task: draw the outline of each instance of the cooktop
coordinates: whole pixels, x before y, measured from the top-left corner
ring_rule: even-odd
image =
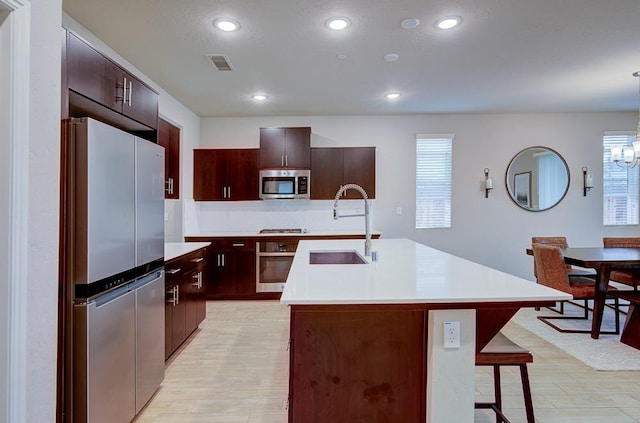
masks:
[[[308,232],[306,228],[266,228],[268,229],[263,229],[259,231],[260,234],[283,233],[306,233]]]

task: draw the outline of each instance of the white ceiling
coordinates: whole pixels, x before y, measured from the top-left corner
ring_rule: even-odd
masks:
[[[358,115],[396,114],[617,111],[638,109],[638,79],[631,74],[640,69],[640,0],[218,0],[62,0],[65,11],[199,116]],[[432,23],[443,15],[459,15],[464,19],[461,26],[450,31],[435,30]],[[216,17],[231,17],[242,23],[240,31],[227,34],[211,27]],[[353,24],[343,32],[330,31],[323,26],[327,18],[338,15],[348,16]],[[217,71],[204,54],[226,54],[235,70],[228,72]],[[415,29],[403,30],[399,23],[406,18],[418,18],[422,23]],[[257,104],[249,98],[258,91],[269,95],[269,101]],[[382,96],[391,90],[403,95],[391,103]],[[388,53],[400,54],[397,62],[385,62],[383,56]],[[346,52],[346,60],[336,57]]]

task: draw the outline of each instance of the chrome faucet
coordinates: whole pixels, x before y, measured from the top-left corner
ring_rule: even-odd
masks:
[[[360,186],[356,184],[345,184],[340,187],[335,196],[333,208],[333,216],[334,220],[338,220],[341,217],[355,217],[364,216],[365,220],[365,256],[371,256],[371,239],[370,214],[368,196],[365,190]],[[343,192],[348,189],[354,189],[360,193],[364,200],[364,214],[356,214],[339,216],[338,201]]]

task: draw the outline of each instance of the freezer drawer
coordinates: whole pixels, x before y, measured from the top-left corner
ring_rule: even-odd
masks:
[[[165,285],[164,272],[157,272],[138,282],[138,287],[134,286],[135,290],[136,312],[136,414],[140,412],[160,385],[164,378],[165,363],[164,356],[164,348],[165,296]]]
[[[136,415],[135,400],[135,380],[136,376],[135,361],[136,356],[135,323],[135,291],[130,291],[127,285],[88,303],[74,305],[74,366],[73,389],[74,393],[73,414],[73,421],[77,423],[129,423]]]

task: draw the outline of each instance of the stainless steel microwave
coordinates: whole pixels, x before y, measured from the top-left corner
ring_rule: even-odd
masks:
[[[259,172],[260,199],[310,199],[310,170],[306,169],[266,169]]]

